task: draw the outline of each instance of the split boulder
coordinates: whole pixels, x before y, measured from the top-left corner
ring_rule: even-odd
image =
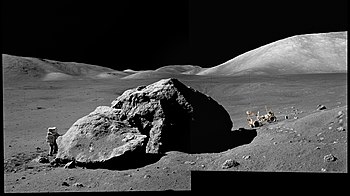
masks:
[[[112,102],[111,107],[107,106],[99,106],[94,111],[87,115],[76,121],[65,134],[57,139],[59,149],[56,158],[63,160],[74,160],[81,163],[101,163],[113,160],[132,154],[160,154],[169,151],[180,151],[189,153],[208,152],[216,152],[228,149],[218,143],[230,144],[231,129],[233,125],[229,115],[223,107],[210,97],[192,88],[185,85],[176,79],[171,78],[161,80],[147,86],[142,86],[132,89],[127,90]]]

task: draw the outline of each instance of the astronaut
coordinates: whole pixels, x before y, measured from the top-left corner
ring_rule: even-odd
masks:
[[[58,146],[57,145],[56,140],[60,135],[61,137],[61,135],[57,133],[57,128],[55,127],[49,127],[48,130],[46,138],[46,140],[49,145],[49,147],[50,147],[48,156],[53,156],[53,154],[56,154],[58,150]]]

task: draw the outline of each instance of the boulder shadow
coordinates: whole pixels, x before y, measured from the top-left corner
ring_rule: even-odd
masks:
[[[239,128],[238,130],[234,130],[223,135],[224,134],[216,135],[208,135],[198,136],[194,138],[192,138],[191,143],[191,149],[190,153],[195,153],[193,154],[202,153],[217,153],[225,151],[239,146],[251,143],[256,136],[257,136],[257,132],[256,129],[251,129]]]
[[[77,166],[84,167],[88,169],[99,169],[118,170],[124,170],[141,168],[154,163],[158,162],[165,154],[153,154],[145,153],[141,154],[137,153],[128,153],[120,157],[116,157],[104,162],[92,163],[78,163]]]

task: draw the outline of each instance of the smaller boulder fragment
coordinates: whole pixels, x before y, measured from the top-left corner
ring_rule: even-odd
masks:
[[[317,105],[317,110],[322,110],[326,109],[326,106],[322,105],[318,104],[320,105]]]
[[[61,185],[64,186],[70,186],[65,180],[64,183],[63,181]]]
[[[345,128],[341,126],[337,128],[337,131],[342,132],[340,131],[345,131]]]
[[[75,161],[71,161],[67,163],[64,167],[66,169],[70,169],[75,168],[76,164],[75,165]]]
[[[337,118],[342,118],[344,114],[343,113],[342,111],[339,111],[337,115]]]
[[[85,186],[81,183],[74,183],[73,186],[78,187],[83,187]]]
[[[196,162],[192,161],[185,161],[184,164],[194,165]]]
[[[239,164],[237,161],[230,159],[226,160],[222,165],[222,169],[228,169],[229,168],[238,166]]]
[[[343,119],[339,119],[338,123],[339,125],[343,125]]]
[[[49,163],[50,162],[48,158],[46,157],[39,157],[38,162],[41,163]]]
[[[337,158],[333,155],[331,154],[326,155],[324,157],[324,161],[327,162],[332,162],[336,161]]]
[[[246,156],[241,157],[246,160],[249,159],[250,159],[250,155],[246,155]]]

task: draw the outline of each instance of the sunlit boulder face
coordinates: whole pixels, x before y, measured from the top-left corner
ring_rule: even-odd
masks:
[[[91,163],[104,162],[131,152],[144,152],[143,147],[147,136],[140,134],[137,128],[133,128],[125,122],[118,121],[118,111],[107,106],[98,106],[96,110],[76,121],[67,132],[63,136],[58,138],[57,141],[59,148],[58,153],[56,157],[67,160],[74,160],[85,163]]]

